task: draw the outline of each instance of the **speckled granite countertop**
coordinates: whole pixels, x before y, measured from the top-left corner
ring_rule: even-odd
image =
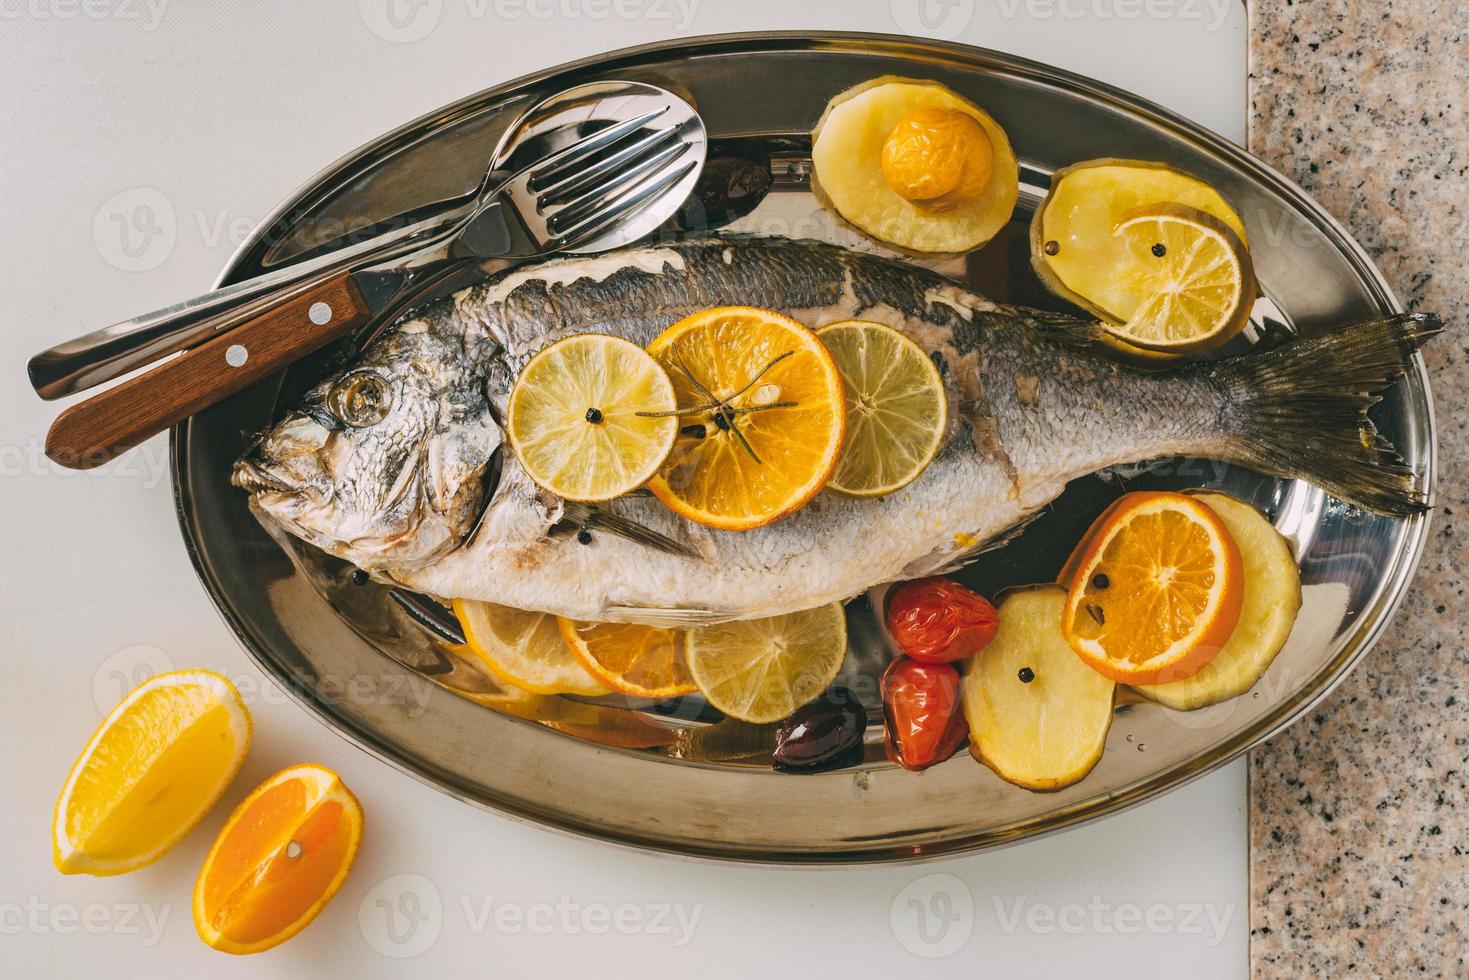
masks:
[[[1372,3],[1312,0],[1250,0],[1250,149],[1298,181],[1349,228],[1373,256],[1407,307],[1443,313],[1447,334],[1427,348],[1439,425],[1439,494],[1431,541],[1412,589],[1387,636],[1324,705],[1251,756],[1251,958],[1255,976],[1469,976],[1469,661],[1464,577],[1469,541],[1458,522],[1469,510],[1469,433],[1466,301],[1469,288],[1469,7],[1452,0],[1382,0]]]

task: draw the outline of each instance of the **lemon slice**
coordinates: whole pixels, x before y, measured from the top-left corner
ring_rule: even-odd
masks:
[[[491,603],[456,599],[452,604],[470,649],[497,679],[534,694],[573,694],[596,697],[610,691],[589,674],[563,641],[555,614],[523,611]]]
[[[235,777],[251,743],[251,720],[237,690],[225,677],[203,669],[156,675],[133,690],[104,719],[73,766],[57,802],[53,819],[53,857],[58,870],[66,874],[116,875],[153,862],[180,840],[209,810]]]
[[[871,321],[850,320],[829,324],[816,332],[832,356],[843,379],[846,414],[846,433],[841,459],[827,487],[851,496],[872,497],[889,494],[911,483],[924,471],[940,449],[947,421],[947,406],[942,379],[935,365],[918,345],[893,328]]]
[[[508,435],[515,454],[533,481],[566,500],[604,501],[629,492],[647,483],[670,453],[678,428],[674,390],[664,371],[643,349],[625,339],[599,334],[582,334],[560,340],[536,354],[523,368],[511,392],[508,407]]]
[[[756,724],[778,721],[821,694],[836,676],[847,654],[846,615],[838,602],[812,610],[763,619],[738,621],[691,630],[687,639],[688,666],[694,682],[710,704],[731,717]]]
[[[616,623],[584,623],[560,617],[559,626],[563,640],[576,658],[592,676],[611,689],[632,696],[661,699],[679,696],[696,691],[685,662],[683,635],[680,631],[644,625]]]
[[[682,415],[680,435],[666,463],[648,487],[665,505],[691,521],[726,530],[745,530],[766,525],[804,505],[824,486],[837,465],[842,445],[845,415],[840,375],[829,353],[813,332],[789,318],[767,310],[744,307],[720,307],[694,314],[672,325],[647,348],[672,379]]]
[[[1124,217],[1113,232],[1124,239],[1133,262],[1120,274],[1139,302],[1125,322],[1108,328],[1126,342],[1146,349],[1179,353],[1193,352],[1217,347],[1236,336],[1248,321],[1257,288],[1248,255],[1239,237],[1222,221],[1197,209],[1179,205],[1159,205],[1135,210]]]

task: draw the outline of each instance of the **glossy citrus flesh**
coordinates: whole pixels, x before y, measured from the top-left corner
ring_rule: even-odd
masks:
[[[813,700],[832,682],[846,657],[847,645],[845,614],[841,604],[834,603],[812,610],[763,619],[738,621],[690,630],[686,641],[690,675],[709,703],[730,717],[753,723],[780,721],[801,705]]]
[[[192,914],[201,939],[213,948],[239,955],[258,952],[277,946],[309,924],[337,892],[353,864],[361,838],[364,817],[359,803],[333,770],[307,763],[289,768],[268,779],[236,808],[213,844],[196,881]]]
[[[452,604],[470,650],[495,678],[522,690],[537,694],[573,694],[596,697],[610,692],[591,675],[565,644],[555,614],[524,611],[492,603],[455,599]]]
[[[935,365],[917,344],[889,326],[868,321],[850,320],[826,325],[816,333],[833,358],[842,377],[846,412],[846,432],[841,457],[828,488],[853,496],[870,497],[893,493],[915,480],[939,452],[947,423],[947,403],[942,379]]]
[[[568,648],[590,675],[610,689],[633,696],[660,699],[691,693],[696,689],[685,662],[684,641],[681,631],[645,625],[614,623],[583,623],[560,617],[558,623],[561,635]]]
[[[1135,210],[1118,225],[1115,233],[1125,241],[1133,263],[1118,270],[1119,278],[1127,281],[1140,299],[1124,323],[1111,329],[1124,341],[1147,349],[1183,352],[1214,348],[1236,336],[1248,321],[1256,290],[1248,256],[1238,238],[1221,222],[1197,210],[1172,206],[1160,206]]]
[[[1106,159],[1081,163],[1055,173],[1050,192],[1031,223],[1032,264],[1046,285],[1058,294],[1089,309],[1115,324],[1128,321],[1144,298],[1134,279],[1125,273],[1136,261],[1128,241],[1114,233],[1129,213],[1141,208],[1173,204],[1196,209],[1222,222],[1245,244],[1247,240],[1243,223],[1228,202],[1206,182],[1163,165],[1138,161]]]
[[[1200,708],[1245,693],[1258,681],[1288,640],[1303,601],[1299,569],[1288,542],[1255,507],[1222,493],[1202,492],[1195,495],[1209,506],[1226,526],[1241,552],[1244,582],[1243,598],[1238,622],[1220,653],[1192,676],[1164,684],[1135,686],[1144,696],[1180,711]]]
[[[211,808],[236,775],[251,743],[251,720],[236,688],[225,678],[210,671],[192,670],[154,676],[129,693],[105,718],[76,761],[61,792],[53,816],[53,858],[58,869],[67,874],[113,875],[130,871],[154,861],[181,839]]]
[[[963,685],[963,703],[970,730],[971,753],[1005,780],[1033,790],[1055,790],[1076,782],[1090,772],[1102,755],[1113,712],[1115,684],[1076,657],[1060,627],[1066,600],[1066,591],[1054,586],[1040,586],[1009,593],[998,609],[999,628],[995,638],[967,665]]]
[[[923,253],[954,253],[975,249],[989,240],[1009,221],[1018,197],[1018,164],[1004,130],[982,109],[941,84],[882,77],[833,97],[813,134],[814,189],[819,199],[864,234],[905,250]]]
[[[521,371],[508,402],[508,432],[512,448],[528,475],[539,485],[567,500],[604,501],[642,487],[666,459],[678,428],[673,387],[659,365],[640,347],[620,338],[598,334],[582,334],[562,339],[536,354]]]
[[[1078,563],[1068,594],[1061,628],[1074,651],[1097,671],[1119,683],[1146,684],[1183,678],[1196,672],[1217,655],[1238,622],[1244,589],[1241,554],[1226,526],[1206,504],[1192,496],[1170,492],[1139,492],[1127,495],[1105,515],[1106,524],[1090,533],[1086,554]]]
[[[681,432],[664,467],[647,486],[664,504],[691,521],[726,530],[745,530],[769,523],[798,509],[825,486],[840,458],[845,416],[841,378],[831,357],[812,331],[772,311],[745,307],[721,307],[694,314],[671,326],[647,348],[672,379],[680,411]]]

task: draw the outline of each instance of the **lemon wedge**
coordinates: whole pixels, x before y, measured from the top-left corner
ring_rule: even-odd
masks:
[[[74,764],[59,797],[53,816],[53,859],[63,874],[115,875],[135,870],[159,858],[200,821],[232,782],[251,743],[251,720],[238,692],[227,678],[204,669],[159,674],[135,688],[106,716]]]

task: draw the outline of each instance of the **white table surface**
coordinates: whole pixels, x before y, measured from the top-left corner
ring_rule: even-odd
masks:
[[[39,449],[54,408],[34,397],[22,374],[25,356],[61,339],[204,290],[247,230],[307,177],[359,144],[425,111],[524,72],[635,43],[732,30],[834,28],[952,37],[1050,62],[1130,88],[1242,141],[1245,97],[1245,12],[1237,0],[960,0],[849,2],[670,0],[366,0],[280,7],[145,0],[0,0],[0,268],[5,269],[0,445],[4,682],[0,686],[0,840],[0,972],[13,977],[310,976],[329,969],[342,976],[556,976],[938,976],[1238,977],[1247,973],[1245,770],[1242,762],[1106,822],[992,853],[909,867],[797,870],[739,867],[666,858],[545,831],[462,805],[374,760],[326,730],[262,679],[221,623],[190,568],[175,525],[162,436],[104,470],[80,476],[51,466]],[[50,864],[49,822],[56,793],[77,750],[130,682],[160,668],[206,666],[236,679],[255,718],[255,743],[239,779],[201,827],[155,865],[121,878],[61,877]],[[265,775],[305,759],[335,767],[364,803],[368,830],[358,861],[340,894],[311,927],[276,951],[243,960],[212,952],[196,939],[188,899],[202,855],[231,807]]]

